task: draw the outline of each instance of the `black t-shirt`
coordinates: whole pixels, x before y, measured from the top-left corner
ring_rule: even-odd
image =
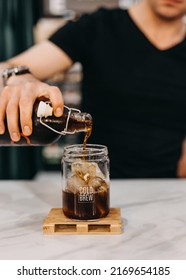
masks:
[[[93,133],[88,142],[107,145],[109,150],[111,178],[165,178],[176,177],[177,162],[180,156],[182,143],[186,130],[186,39],[180,43],[166,50],[160,50],[154,46],[140,30],[130,17],[127,10],[117,9],[110,10],[102,8],[90,15],[84,15],[76,22],[71,22],[55,33],[50,40],[66,52],[74,62],[79,61],[83,66],[83,80],[82,84],[83,100],[83,110],[93,114]]]

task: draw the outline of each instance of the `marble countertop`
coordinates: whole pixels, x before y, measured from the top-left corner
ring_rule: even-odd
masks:
[[[64,259],[69,260],[88,259],[121,259],[136,260],[147,259],[151,260],[156,259],[169,259],[177,260],[186,259],[186,180],[111,180],[111,207],[117,207],[121,208],[123,228],[123,233],[118,235],[44,235],[42,231],[43,222],[51,208],[61,207],[61,182],[60,177],[56,176],[49,180],[23,181],[0,181],[0,260],[19,259],[25,260],[30,259],[51,259],[55,260]]]

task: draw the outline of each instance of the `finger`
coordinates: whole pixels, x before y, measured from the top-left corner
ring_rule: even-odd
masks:
[[[33,98],[27,95],[25,95],[21,97],[19,102],[20,114],[20,121],[21,127],[23,134],[27,136],[31,135],[32,131],[32,119],[33,103],[34,103]]]
[[[17,94],[12,95],[12,96],[7,105],[7,111],[6,109],[7,119],[7,124],[11,139],[14,141],[19,141],[20,139],[20,135],[18,121],[19,113],[18,102],[19,104],[18,97],[15,95]]]
[[[54,114],[57,118],[58,117],[62,116],[63,112],[64,103],[62,94],[58,87],[53,86],[51,87],[50,88],[49,97],[52,104],[52,106],[54,110]]]
[[[5,119],[6,111],[7,101],[8,103],[7,98],[7,88],[4,88],[2,92],[1,91],[0,100],[0,134],[4,134],[5,130],[4,119]]]

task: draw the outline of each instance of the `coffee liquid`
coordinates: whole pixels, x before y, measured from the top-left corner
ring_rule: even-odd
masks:
[[[102,191],[90,194],[91,193],[82,195],[79,192],[75,194],[69,192],[63,191],[63,210],[65,215],[70,218],[82,220],[88,220],[101,218],[106,216],[109,212],[109,189],[106,191]]]

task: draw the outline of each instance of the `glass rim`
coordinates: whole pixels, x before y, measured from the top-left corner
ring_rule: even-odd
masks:
[[[87,144],[85,150],[83,150],[83,144],[74,144],[70,145],[66,145],[68,146],[64,147],[64,151],[63,156],[77,157],[95,156],[108,155],[108,149],[106,145],[98,144]]]

